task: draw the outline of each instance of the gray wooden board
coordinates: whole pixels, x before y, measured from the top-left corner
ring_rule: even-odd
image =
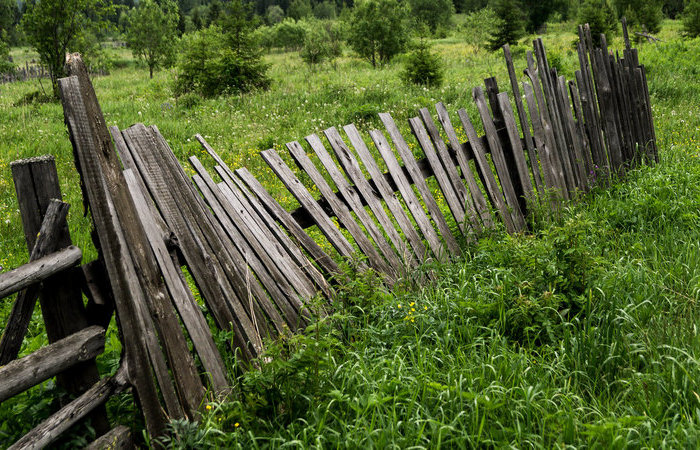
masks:
[[[400,229],[413,250],[413,254],[417,257],[417,261],[423,261],[427,254],[427,250],[396,195],[390,187],[365,143],[355,125],[351,124],[343,128],[371,178],[373,186],[366,180],[358,162],[349,148],[338,146],[334,148],[337,157],[350,177],[361,190],[368,203],[378,217],[386,214],[382,205],[377,198],[377,193],[384,201],[387,208],[394,218]],[[415,261],[408,249],[395,231],[394,240],[398,240],[399,244],[395,242],[395,246],[400,249],[405,260]],[[385,224],[385,230],[394,229],[387,215],[384,220]]]
[[[484,149],[480,140],[479,140],[473,125],[469,117],[464,109],[460,109],[458,112],[463,128],[472,147],[477,166],[482,174],[484,181],[484,186],[493,205],[499,213],[509,233],[515,233],[517,229],[504,198],[503,194],[500,189],[486,157]]]
[[[29,355],[0,367],[0,378],[3,382],[0,386],[0,403],[81,362],[92,359],[104,351],[105,337],[105,329],[98,327],[89,327],[40,349]]]
[[[530,130],[530,125],[527,120],[527,116],[525,111],[513,62],[509,44],[506,43],[503,47],[504,56],[506,63],[514,99],[515,101],[524,141],[527,150],[534,181],[538,192],[542,189],[542,183],[539,168],[538,159],[534,143],[533,137]]]
[[[437,233],[433,227],[420,202],[399,164],[388,142],[382,133],[376,130],[371,130],[370,135],[385,162],[394,182],[420,230],[427,241],[432,252],[439,261],[446,261],[449,257],[442,244]],[[367,161],[363,161],[367,166]]]
[[[23,290],[18,294],[6,323],[0,342],[0,366],[5,365],[17,357],[28,328],[40,289],[39,284],[35,284]],[[41,227],[30,256],[30,262],[48,255],[56,250],[57,236],[62,230],[69,207],[69,205],[58,200],[54,200],[47,209]]]
[[[580,67],[580,71],[575,74],[578,84],[588,137],[591,143],[592,155],[594,164],[598,166],[599,171],[604,172],[606,177],[609,170],[607,152],[602,135],[597,98],[595,94],[589,58],[589,51],[586,42],[587,42],[583,27],[579,25],[579,43],[577,47]]]
[[[614,103],[612,100],[612,91],[607,71],[607,66],[604,55],[600,49],[595,49],[594,56],[594,64],[598,97],[599,103],[601,107],[601,115],[603,119],[603,130],[608,142],[608,149],[612,167],[615,171],[619,170],[622,164],[621,143],[618,133]]]
[[[503,116],[505,125],[513,152],[515,163],[520,181],[526,199],[529,203],[534,200],[535,195],[527,164],[516,124],[514,114],[507,93],[503,92],[498,94],[498,100],[500,109]]]
[[[370,265],[377,271],[388,275],[394,277],[396,273],[381,256],[352,216],[346,204],[341,201],[334,192],[323,176],[318,170],[299,143],[295,141],[286,144],[290,153],[301,169],[306,173],[322,195],[329,203],[340,224],[347,229],[360,249],[367,258]]]
[[[355,250],[312,196],[277,153],[272,149],[261,152],[262,157],[300,204],[306,208],[315,220],[318,227],[334,248],[344,257],[350,258],[355,254]]]
[[[164,217],[172,221],[169,225],[174,233],[188,266],[205,300],[214,314],[219,327],[225,330],[233,326],[235,346],[242,350],[242,356],[247,360],[262,353],[262,339],[260,334],[268,331],[257,301],[265,296],[263,292],[256,291],[257,284],[253,283],[249,291],[246,277],[247,268],[242,258],[236,258],[232,243],[228,242],[224,231],[219,227],[212,215],[167,144],[155,127],[150,128],[156,146],[150,150],[159,154],[160,169],[169,172],[169,182],[167,187],[178,200]],[[260,312],[258,321],[254,313],[256,309]]]
[[[582,147],[586,176],[590,178],[595,168],[591,154],[591,143],[586,132],[584,124],[584,119],[583,108],[581,104],[581,97],[575,81],[568,81],[569,90],[573,103],[574,114],[577,130]]]
[[[124,176],[136,206],[153,251],[174,304],[189,334],[191,340],[204,368],[209,375],[212,387],[216,392],[221,391],[228,385],[225,366],[216,346],[206,320],[200,308],[182,275],[181,269],[175,266],[165,245],[165,237],[167,232],[158,221],[155,214],[154,207],[146,198],[133,170],[129,169],[124,171]]]
[[[232,173],[218,164],[215,169],[222,179],[222,183],[228,186],[233,193],[238,193],[238,199],[248,211],[264,234],[271,233],[274,237],[273,244],[282,246],[279,251],[291,258],[293,264],[303,272],[310,280],[313,286],[321,290],[327,298],[331,295],[330,287],[321,273],[303,253],[296,243],[283,231],[260,202],[245,186],[242,181],[234,177]]]
[[[557,79],[558,83],[559,95],[561,99],[562,105],[563,120],[567,129],[568,134],[571,138],[573,149],[572,162],[577,173],[577,177],[580,189],[588,190],[588,186],[583,148],[584,145],[579,136],[569,100],[566,78],[562,75]]]
[[[38,450],[46,447],[53,442],[63,433],[98,407],[102,405],[114,395],[123,392],[128,386],[126,367],[120,367],[114,376],[102,379],[79,397],[72,401],[46,420],[42,422],[11,446],[7,450]]]
[[[285,227],[287,231],[304,249],[311,257],[324,271],[328,276],[332,276],[338,273],[339,269],[334,260],[305,232],[285,209],[275,200],[252,174],[245,168],[240,168],[235,171],[235,175],[240,179],[274,218]]]
[[[318,136],[314,134],[306,137],[305,139],[312,148],[323,166],[343,198],[376,245],[383,256],[395,274],[400,274],[403,270],[403,265],[376,222],[370,217],[363,204],[356,187],[351,185],[343,175],[333,160]]]
[[[473,89],[473,98],[479,111],[489,145],[491,150],[492,160],[500,181],[504,196],[509,207],[513,222],[516,231],[523,231],[525,228],[525,222],[511,179],[496,128],[488,110],[482,89],[478,87]]]
[[[537,107],[534,111],[539,115],[539,120],[542,125],[544,140],[545,159],[549,162],[558,187],[558,193],[565,199],[569,199],[569,193],[567,184],[565,179],[563,165],[557,153],[557,144],[552,127],[540,79],[537,75],[537,71],[534,66],[534,60],[532,56],[532,52],[527,52],[528,65],[527,74],[531,81],[537,105]]]
[[[390,114],[386,113],[380,113],[379,116],[387,130],[413,182],[421,196],[430,214],[445,242],[448,249],[452,255],[457,256],[461,255],[461,250],[445,219],[443,214],[433,196],[419,168],[411,150],[399,130]]]
[[[217,198],[226,213],[250,246],[273,276],[279,285],[292,288],[286,292],[288,302],[297,312],[303,308],[303,303],[299,300],[298,295],[308,300],[314,296],[316,292],[312,282],[291,259],[269,236],[269,232],[264,232],[249,210],[243,205],[237,188],[227,186],[223,189],[216,185],[198,159],[193,156],[189,160],[197,172],[204,180],[211,191]]]
[[[523,83],[523,89],[528,107],[531,123],[532,121],[534,142],[538,152],[544,183],[546,189],[559,191],[559,185],[555,171],[549,159],[548,152],[546,148],[546,139],[544,129],[537,106],[534,95],[534,91],[531,85],[527,83]]]
[[[233,219],[225,208],[232,209],[218,188],[215,194],[211,187],[214,181],[208,182],[199,175],[194,175],[193,180],[200,192],[236,249],[236,258],[240,263],[239,267],[243,267],[245,271],[243,276],[245,284],[253,291],[259,288],[252,288],[260,282],[282,313],[281,315],[267,299],[267,295],[263,293],[256,296],[265,315],[272,323],[278,333],[285,333],[285,321],[291,329],[295,329],[298,324],[298,314],[287,297],[295,295],[292,287],[282,277],[278,272],[271,273],[269,267],[273,264],[266,252],[263,257],[265,261],[261,261],[260,249],[254,250],[237,225],[239,219],[234,215]],[[254,308],[249,305],[245,305],[250,312],[255,316]],[[255,323],[259,323],[262,318],[257,316]],[[227,206],[222,205],[223,201]],[[249,268],[253,270],[251,274]]]
[[[6,297],[23,289],[33,284],[38,283],[79,263],[82,257],[82,253],[80,249],[74,246],[70,246],[58,251],[32,261],[19,267],[0,274],[0,298]]]
[[[461,143],[456,133],[451,121],[447,110],[443,103],[438,103],[435,105],[438,117],[448,138],[450,146],[456,155],[457,160],[461,168],[462,176],[466,181],[473,204],[481,219],[483,224],[489,229],[494,225],[489,206],[472,172],[467,152],[466,145]]]
[[[280,274],[293,289],[287,292],[289,305],[298,313],[308,315],[303,302],[310,299],[317,293],[313,283],[274,239],[270,237],[270,232],[261,227],[245,208],[236,194],[229,186],[224,183],[217,186],[225,199],[242,213],[240,217],[244,220],[246,225],[254,237],[258,239],[258,245],[254,247],[268,252],[273,264],[277,264],[279,271],[272,271]]]
[[[89,444],[83,450],[133,450],[135,447],[132,434],[130,429],[123,425],[118,425]]]
[[[463,234],[467,236],[468,232],[465,226],[465,212],[464,205],[457,196],[454,187],[445,170],[437,154],[434,146],[423,123],[418,117],[409,118],[409,124],[418,142],[430,164],[437,182],[438,187],[443,194],[449,209]]]
[[[474,231],[479,232],[481,228],[477,214],[466,187],[460,178],[459,173],[436,124],[427,108],[422,108],[419,112],[422,123],[430,138],[423,149],[426,156],[431,153],[429,160],[431,166],[435,165],[438,169],[432,168],[438,183],[446,175],[448,182],[444,189],[451,192],[449,196],[455,204],[456,214],[453,210],[453,215],[464,233],[464,223],[467,219]],[[420,122],[415,122],[415,126],[411,124],[414,135],[418,139],[425,139],[421,130]],[[443,194],[448,200],[448,195],[443,190]],[[444,175],[440,173],[440,168],[444,170]],[[449,205],[451,212],[453,207]],[[435,151],[438,159],[435,158]]]
[[[445,142],[442,138],[439,130],[428,109],[423,107],[419,112],[421,118],[426,128],[437,151],[437,153],[458,199],[465,214],[469,216],[470,223],[473,227],[480,228],[478,220],[478,215],[470,198],[469,191],[461,179],[453,158]]]
[[[81,87],[77,75],[59,80],[59,90],[61,94],[65,118],[83,182],[84,203],[90,205],[97,238],[96,246],[102,251],[111,283],[118,313],[121,319],[121,326],[127,363],[133,368],[128,380],[134,385],[136,395],[141,404],[149,435],[157,436],[165,429],[166,415],[160,404],[156,385],[151,375],[148,350],[148,338],[149,330],[143,328],[137,304],[138,296],[131,291],[133,266],[129,265],[130,254],[121,246],[118,240],[119,221],[109,209],[109,194],[104,183],[100,158],[101,152],[108,158],[110,152],[103,152],[90,127],[88,114],[81,92]]]
[[[366,203],[375,216],[380,228],[386,235],[394,246],[399,256],[397,267],[403,270],[404,266],[412,266],[416,261],[412,256],[406,242],[400,236],[391,220],[388,216],[382,204],[378,193],[370,185],[353,154],[340,135],[335,127],[324,130],[324,133],[329,142],[340,165],[353,184],[359,197],[357,200],[362,207],[362,200]],[[350,138],[351,142],[356,138],[362,139],[359,135],[352,137],[351,132],[346,132]]]

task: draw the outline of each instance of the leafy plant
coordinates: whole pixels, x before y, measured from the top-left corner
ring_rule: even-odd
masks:
[[[682,16],[683,32],[686,37],[696,38],[700,36],[700,0],[690,0],[684,10]]]
[[[434,86],[441,86],[443,79],[443,62],[439,56],[431,52],[431,48],[426,41],[421,39],[416,45],[413,51],[407,57],[404,63],[404,69],[401,75],[406,82],[414,84]]]
[[[617,32],[617,19],[613,10],[606,0],[586,0],[579,10],[578,22],[581,24],[589,24],[592,38],[595,45],[601,46],[601,34],[605,34],[607,37]]]
[[[153,71],[159,67],[170,67],[174,62],[177,39],[178,5],[172,0],[161,0],[157,3],[153,0],[141,0],[137,7],[131,10],[127,18],[128,26],[126,36],[127,44],[132,50],[133,54],[146,62],[149,69],[150,78],[153,78]]]
[[[361,57],[369,61],[373,67],[389,62],[392,58],[403,51],[408,41],[408,35],[406,25],[406,12],[404,6],[395,0],[363,0],[356,5],[349,20],[348,31],[348,43]]]
[[[523,16],[519,5],[516,0],[497,0],[494,6],[494,11],[498,20],[488,42],[489,49],[493,51],[501,50],[499,49],[507,43],[512,45],[516,44],[518,39],[523,36],[524,32],[523,26],[524,26]]]

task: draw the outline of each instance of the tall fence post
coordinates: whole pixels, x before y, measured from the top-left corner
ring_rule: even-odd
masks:
[[[11,168],[26,241],[29,253],[33,248],[45,213],[52,199],[62,199],[54,157],[50,155],[17,161],[13,163]],[[87,327],[88,323],[82,298],[81,285],[77,271],[69,271],[45,280],[39,294],[39,299],[49,342],[53,343]],[[100,380],[95,359],[77,365],[58,376],[58,383],[72,395],[80,395]],[[92,425],[99,435],[110,429],[105,407],[101,407],[90,415]],[[59,250],[72,245],[71,239],[67,224],[64,218],[63,229],[57,236],[56,249]]]

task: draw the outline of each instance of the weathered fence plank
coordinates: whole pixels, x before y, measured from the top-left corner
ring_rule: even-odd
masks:
[[[25,357],[0,367],[0,377],[3,381],[0,385],[0,402],[5,400],[45,380],[54,376],[79,363],[92,359],[104,351],[105,339],[105,329],[94,326],[87,328],[40,349]]]

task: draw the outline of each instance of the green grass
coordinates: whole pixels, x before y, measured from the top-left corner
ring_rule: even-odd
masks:
[[[639,168],[608,190],[601,190],[566,209],[559,221],[539,221],[533,235],[512,237],[496,230],[465,250],[465,258],[450,265],[425,267],[438,275],[436,283],[423,286],[407,284],[387,293],[371,275],[354,275],[339,296],[336,315],[311,327],[308,333],[269,346],[273,362],[238,378],[234,395],[213,401],[200,424],[173,423],[180,445],[335,447],[600,447],[697,447],[700,418],[700,345],[697,304],[700,299],[700,112],[699,41],[679,41],[676,22],[665,22],[659,45],[640,45],[640,60],[646,65],[661,159],[657,166]],[[503,90],[510,90],[502,57],[462,44],[455,35],[434,45],[446,62],[445,85],[435,88],[408,87],[399,82],[400,61],[378,71],[346,54],[336,65],[310,71],[295,54],[268,54],[273,82],[271,91],[200,101],[190,108],[173,98],[169,89],[172,72],[162,71],[152,80],[121,52],[112,75],[96,78],[94,84],[109,125],[124,127],[139,121],[157,125],[181,160],[200,151],[192,136],[201,132],[234,168],[246,166],[290,208],[296,206],[255,153],[327,128],[354,122],[364,131],[380,125],[375,113],[389,110],[401,125],[421,107],[444,101],[451,112],[464,106],[475,117],[470,89],[494,74]],[[27,258],[9,167],[11,160],[46,153],[56,154],[64,194],[73,207],[69,218],[74,241],[86,251],[86,261],[95,257],[89,240],[89,220],[82,218],[80,193],[59,103],[22,103],[22,98],[40,88],[35,81],[0,86],[0,263],[5,269],[21,265]],[[0,406],[0,443],[10,442],[46,416],[51,406],[41,401],[43,389],[56,394],[51,381]],[[559,27],[543,40],[569,77],[577,65],[572,45],[574,35]],[[46,343],[38,310],[22,352],[32,351]],[[113,335],[101,363],[106,372],[117,363],[119,346]],[[124,396],[109,405],[125,423],[133,422]],[[513,48],[517,73],[522,72],[526,45]],[[10,302],[0,305],[0,324],[6,320]],[[611,47],[621,48],[617,37]]]

